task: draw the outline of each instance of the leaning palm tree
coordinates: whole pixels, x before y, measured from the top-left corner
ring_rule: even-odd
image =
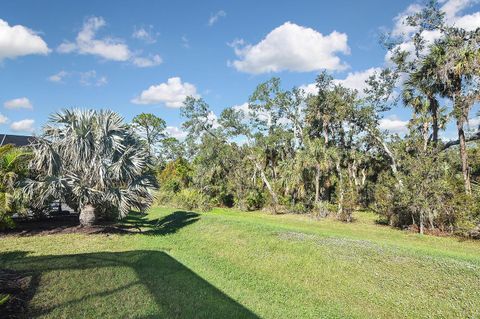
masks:
[[[156,180],[149,166],[150,159],[143,143],[131,130],[117,113],[110,111],[101,111],[73,109],[59,112],[52,115],[41,136],[32,144],[33,154],[31,168],[36,174],[36,179],[27,181],[25,189],[32,199],[42,205],[53,200],[59,200],[65,202],[80,212],[80,224],[84,226],[93,224],[100,217],[124,218],[131,209],[145,210],[152,202],[151,192],[156,186]]]

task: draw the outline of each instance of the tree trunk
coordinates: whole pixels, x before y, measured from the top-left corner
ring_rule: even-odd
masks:
[[[367,177],[365,172],[365,168],[362,168],[361,172],[362,176],[361,182],[361,186],[364,186],[366,181],[366,177]]]
[[[464,181],[464,185],[466,194],[471,194],[471,189],[470,176],[468,164],[468,156],[467,152],[465,134],[463,124],[463,120],[459,119],[458,121],[457,119],[457,126],[459,141],[460,151],[460,155],[462,167],[462,173]]]
[[[328,130],[328,126],[326,121],[324,120],[322,125],[323,133],[323,134],[325,145],[328,145],[329,141]]]
[[[391,161],[391,167],[393,174],[397,180],[399,185],[399,186],[403,188],[403,183],[399,176],[396,160],[394,155],[391,151],[388,146],[381,138],[377,137],[376,138],[380,143],[387,154]]]
[[[320,198],[320,176],[321,174],[320,165],[317,164],[316,167],[315,185],[315,203],[318,203]]]
[[[338,214],[340,217],[343,212],[344,195],[343,182],[343,177],[341,171],[340,165],[340,161],[338,160],[336,163],[336,169],[338,174],[339,180],[339,189],[338,208]]]
[[[368,133],[376,140],[377,140],[382,147],[385,152],[390,159],[391,163],[390,166],[392,170],[392,172],[394,176],[397,180],[398,184],[402,189],[403,187],[403,183],[399,175],[397,166],[396,159],[393,153],[390,149],[385,141],[371,130],[367,128]]]
[[[252,158],[253,161],[256,168],[260,173],[260,175],[272,198],[274,206],[274,213],[277,213],[278,199],[277,195],[276,194],[268,180],[267,176],[266,176],[262,167],[256,160]]]
[[[96,220],[95,209],[92,205],[88,204],[83,207],[80,210],[79,218],[80,224],[83,227],[87,226],[91,226],[96,223],[95,222]]]
[[[432,117],[432,137],[433,145],[436,146],[438,142],[439,122],[438,124],[439,118],[438,120],[439,114],[439,107],[438,102],[436,98],[432,96],[429,97],[430,106]]]
[[[420,223],[419,228],[420,234],[424,235],[424,214],[422,210],[420,213],[419,220],[420,218],[419,225]]]

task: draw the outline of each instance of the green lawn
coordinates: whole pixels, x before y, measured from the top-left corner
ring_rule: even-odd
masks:
[[[261,213],[246,213],[217,209],[210,213],[198,214],[163,208],[154,208],[147,218],[132,216],[126,223],[135,224],[145,231],[141,234],[101,234],[95,235],[69,234],[23,237],[0,237],[0,267],[24,271],[32,274],[35,293],[30,303],[28,317],[69,318],[374,318],[454,318],[480,318],[480,243],[448,238],[422,236],[376,225],[372,214],[358,212],[356,223],[346,224],[332,220],[315,221],[303,216],[288,215],[274,216]]]

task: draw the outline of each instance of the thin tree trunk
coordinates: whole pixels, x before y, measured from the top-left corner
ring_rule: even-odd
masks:
[[[343,177],[341,173],[340,162],[341,161],[337,160],[336,165],[337,175],[338,173],[339,179],[339,189],[338,208],[338,214],[340,217],[343,212],[344,193],[343,184]]]
[[[365,172],[365,168],[362,168],[361,172],[362,176],[361,182],[361,186],[364,186],[366,181],[366,177],[367,177]]]
[[[429,124],[430,123],[426,122],[424,123],[423,124],[423,137],[424,141],[423,146],[423,151],[426,152],[428,146],[429,134]]]
[[[419,226],[420,234],[424,235],[424,215],[423,211],[420,211],[420,217],[419,217],[420,219],[419,224],[420,224]]]
[[[459,140],[460,152],[460,156],[462,167],[462,173],[464,181],[464,185],[466,194],[471,194],[471,189],[470,176],[468,164],[468,156],[467,152],[465,135],[463,121],[464,120],[461,119],[457,120],[457,127]]]
[[[325,145],[328,145],[329,141],[328,130],[328,124],[327,126],[326,121],[324,121],[322,126],[323,130],[323,138],[324,136]]]
[[[430,229],[433,230],[434,230],[435,227],[434,222],[434,215],[431,209],[429,211],[429,219]]]
[[[317,164],[316,167],[315,185],[315,203],[318,203],[320,198],[320,176],[321,174],[320,165]]]
[[[252,161],[253,161],[256,168],[259,172],[263,182],[267,188],[272,198],[274,206],[274,213],[277,213],[278,202],[278,198],[277,195],[273,189],[273,188],[269,182],[267,177],[260,163],[259,163],[254,159],[252,157]]]
[[[389,148],[387,144],[378,136],[376,134],[372,134],[372,135],[380,144],[389,158],[390,158],[391,164],[390,166],[392,170],[394,176],[397,180],[400,187],[403,187],[403,183],[399,176],[398,171],[397,165],[395,157],[393,153]]]
[[[432,117],[432,137],[433,145],[437,147],[438,141],[439,123],[439,107],[438,102],[436,98],[430,95],[429,99]]]

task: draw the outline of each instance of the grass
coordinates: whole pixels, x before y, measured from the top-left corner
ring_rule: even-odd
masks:
[[[346,224],[331,220],[314,221],[305,216],[291,215],[274,216],[261,213],[243,213],[230,210],[216,209],[209,213],[199,214],[164,208],[153,208],[147,217],[132,215],[124,224],[144,230],[142,234],[62,234],[43,236],[0,238],[0,267],[18,270],[33,275],[34,291],[29,306],[29,317],[62,318],[90,317],[117,318],[276,318],[480,318],[480,243],[449,238],[423,236],[376,225],[372,213],[357,213],[355,223]]]

